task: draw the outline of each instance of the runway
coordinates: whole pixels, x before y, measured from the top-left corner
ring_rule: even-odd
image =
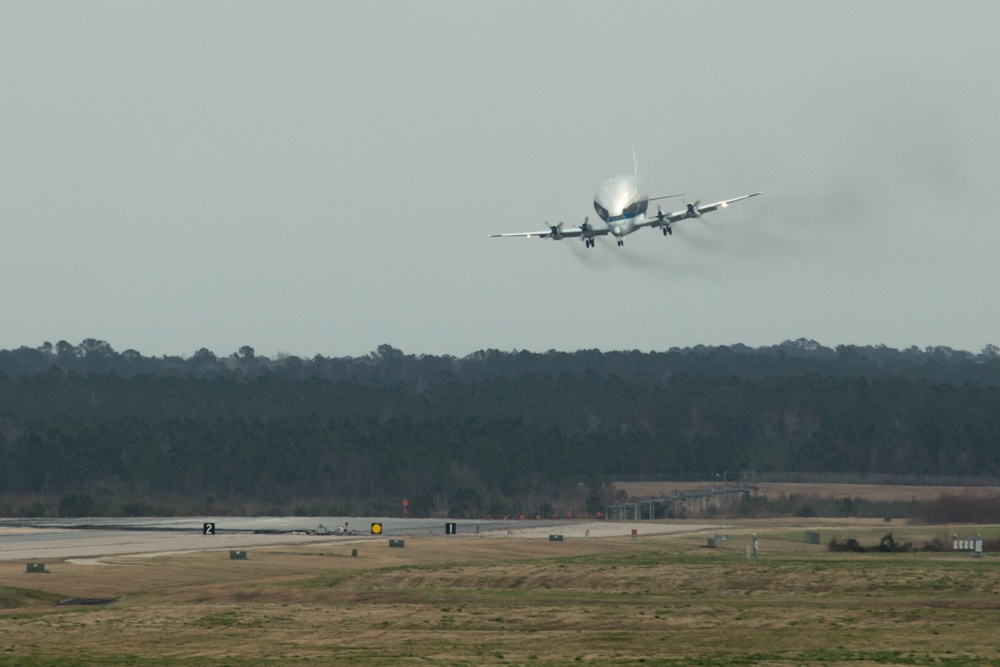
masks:
[[[200,517],[196,518],[95,518],[73,519],[0,519],[0,561],[58,561],[70,559],[93,559],[105,556],[148,555],[213,550],[228,550],[314,544],[338,544],[420,536],[445,535],[445,523],[455,523],[457,537],[510,538],[544,538],[553,533],[569,537],[630,537],[632,529],[643,535],[710,530],[715,526],[604,521],[599,522],[421,519],[390,517]],[[203,535],[204,523],[215,523],[215,534]],[[322,534],[323,529],[332,531],[344,526],[348,535]],[[371,532],[373,522],[381,525],[383,531],[375,536]]]

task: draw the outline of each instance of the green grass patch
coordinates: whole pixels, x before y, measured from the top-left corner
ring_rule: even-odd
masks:
[[[50,604],[54,604],[60,600],[64,599],[68,596],[31,589],[15,587],[0,587],[0,609],[14,609],[26,607]]]

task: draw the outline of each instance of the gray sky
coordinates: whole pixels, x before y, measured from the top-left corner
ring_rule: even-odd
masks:
[[[1000,340],[1000,121],[1000,53],[996,44],[1000,2],[702,2],[596,3],[575,1],[546,3],[398,2],[0,2],[0,349],[94,338],[150,355],[190,355],[202,346],[224,355],[250,344],[259,354],[362,355],[387,342],[409,353],[464,355],[479,349],[665,349],[702,344],[767,345],[806,336],[827,345],[947,346],[974,351]],[[576,225],[593,212],[592,196],[600,179],[632,169],[632,145],[650,195],[681,192],[708,202],[764,189],[765,195],[702,218],[708,225],[681,222],[671,239],[646,229],[628,237],[622,250],[604,238],[590,251],[579,240],[489,239],[489,233],[538,229],[547,221]]]

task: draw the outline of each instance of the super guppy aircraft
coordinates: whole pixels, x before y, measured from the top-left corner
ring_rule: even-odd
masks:
[[[702,214],[726,207],[730,204],[762,194],[758,192],[701,206],[699,201],[687,203],[685,209],[665,214],[658,205],[655,215],[647,216],[648,202],[679,196],[679,194],[650,198],[640,182],[635,168],[635,175],[620,175],[609,178],[600,183],[594,197],[594,208],[602,222],[591,225],[587,216],[580,227],[564,228],[562,221],[542,231],[494,234],[490,237],[530,237],[549,238],[553,240],[582,237],[587,247],[594,248],[596,236],[614,235],[618,246],[624,246],[624,237],[644,227],[660,228],[664,236],[672,235],[671,225],[681,220],[699,218]]]

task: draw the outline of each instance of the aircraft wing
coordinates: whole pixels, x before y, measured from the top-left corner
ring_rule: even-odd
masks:
[[[683,219],[700,217],[701,214],[713,211],[720,208],[726,208],[732,203],[760,195],[763,192],[757,192],[705,205],[696,204],[688,204],[686,209],[679,211],[668,213],[657,212],[657,214],[649,217],[650,222],[656,226],[668,225]]]
[[[757,192],[730,199],[697,207],[698,214],[713,211],[719,208],[726,208],[729,204],[756,196],[761,195],[763,192]]]
[[[528,237],[551,238],[554,240],[560,240],[563,238],[573,238],[583,236],[593,236],[606,235],[610,230],[606,227],[599,227],[595,228],[586,223],[584,227],[580,227],[564,228],[561,223],[558,225],[552,225],[549,229],[542,231],[491,234],[490,238],[505,237]]]

